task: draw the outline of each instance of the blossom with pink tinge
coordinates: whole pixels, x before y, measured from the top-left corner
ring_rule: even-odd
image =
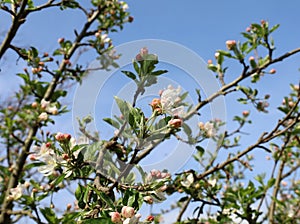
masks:
[[[117,223],[121,222],[121,216],[119,212],[112,212],[110,213],[111,219],[111,220],[113,223]]]
[[[22,197],[23,192],[24,188],[23,184],[20,184],[20,183],[16,186],[18,187],[12,188],[10,189],[10,193],[7,199],[10,200],[16,200]]]
[[[236,41],[234,40],[227,40],[226,42],[226,46],[228,50],[232,50],[236,45]]]
[[[38,117],[39,121],[47,121],[48,119],[48,114],[46,112],[42,112]]]
[[[133,207],[128,206],[124,206],[121,211],[122,216],[126,218],[130,218],[134,216],[135,212]]]
[[[268,72],[271,74],[275,74],[276,72],[276,70],[274,69],[272,69]]]
[[[181,127],[183,122],[182,119],[178,118],[174,118],[176,119],[171,119],[168,123],[171,127],[176,128],[177,128]]]
[[[149,196],[146,196],[143,198],[145,202],[149,204],[153,204],[153,198],[152,197],[148,195]]]

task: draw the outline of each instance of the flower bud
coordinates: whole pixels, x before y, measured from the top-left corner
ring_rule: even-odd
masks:
[[[58,40],[58,44],[59,42],[60,44],[64,42],[64,38],[59,38]]]
[[[275,74],[276,72],[276,70],[274,69],[272,69],[268,72],[271,74]]]
[[[149,204],[153,204],[153,198],[150,196],[145,196],[144,199],[145,202]]]
[[[212,64],[213,62],[210,58],[207,62],[207,64]]]
[[[250,64],[252,68],[256,68],[257,66],[255,59],[252,55],[249,59]]]
[[[135,212],[133,207],[128,206],[124,206],[121,211],[122,216],[126,218],[129,218],[133,217]]]
[[[143,56],[142,58],[141,54],[137,54],[136,56],[136,60],[139,61],[143,61]]]
[[[215,58],[218,59],[220,55],[220,53],[218,52],[215,53]]]
[[[32,108],[37,108],[38,104],[37,102],[33,102],[31,105]]]
[[[72,206],[69,202],[67,205],[67,210],[69,211],[72,207]]]
[[[31,154],[30,153],[29,158],[31,161],[35,161],[36,159],[36,158],[35,154]]]
[[[48,119],[48,114],[46,112],[42,112],[38,117],[39,121],[47,121]]]
[[[60,142],[64,140],[64,134],[60,132],[59,132],[55,135],[55,139]]]
[[[69,134],[64,134],[64,136],[65,140],[69,141],[71,139],[71,135]]]
[[[249,111],[243,111],[242,113],[244,117],[247,117],[249,115]]]
[[[146,220],[148,221],[152,221],[150,222],[154,221],[154,216],[150,215],[149,215]]]
[[[135,17],[129,16],[128,18],[128,22],[131,22],[129,23],[133,22],[134,18]]]
[[[64,153],[63,155],[62,153],[62,157],[64,160],[68,160],[69,158],[68,154]]]
[[[236,45],[236,41],[234,40],[230,40],[226,41],[226,46],[228,50],[232,50]]]
[[[174,118],[176,119],[171,119],[168,123],[171,127],[176,128],[177,128],[181,127],[183,122],[182,119],[178,118]]]
[[[143,58],[148,55],[148,51],[147,47],[143,47],[142,49],[141,47],[140,54]]]

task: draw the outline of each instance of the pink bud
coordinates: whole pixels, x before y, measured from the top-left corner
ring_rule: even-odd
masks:
[[[69,134],[64,134],[65,141],[66,140],[70,140],[71,139],[71,135]]]
[[[249,56],[249,61],[254,61],[255,59],[252,55],[250,58]]]
[[[122,216],[126,218],[129,218],[133,217],[135,212],[133,207],[128,206],[124,206],[121,211]]]
[[[268,72],[271,74],[275,74],[276,72],[276,70],[274,69],[272,69]]]
[[[150,222],[154,221],[154,216],[150,215],[149,215],[146,220],[148,221],[152,221]]]
[[[148,51],[147,47],[143,47],[142,49],[141,47],[140,54],[143,58],[144,57],[148,55]]]
[[[141,54],[137,54],[136,56],[136,60],[139,61],[143,61],[143,56],[142,58]]]
[[[31,161],[35,161],[36,159],[36,158],[35,154],[31,154],[30,153],[29,158]]]
[[[232,50],[236,45],[236,41],[234,40],[228,40],[227,42],[226,40],[226,45],[228,50]]]
[[[247,117],[249,115],[249,111],[243,111],[243,113],[242,113],[244,117]]]
[[[249,28],[248,26],[246,29],[246,32],[250,32],[251,30],[250,26]]]
[[[34,102],[31,104],[32,108],[37,108],[38,104],[37,102]]]
[[[64,134],[59,132],[58,132],[55,137],[56,140],[60,142],[64,140]]]
[[[58,40],[58,44],[59,42],[60,44],[64,42],[64,38],[59,38]]]
[[[144,199],[145,202],[149,204],[153,204],[153,198],[150,196],[145,196]]]
[[[212,64],[213,63],[211,59],[210,58],[207,62],[208,64]]]
[[[110,213],[111,219],[111,220],[113,223],[117,223],[121,222],[121,216],[119,212],[112,212]]]
[[[170,120],[168,123],[171,127],[176,128],[177,128],[181,127],[183,122],[182,119],[178,118],[177,118]]]

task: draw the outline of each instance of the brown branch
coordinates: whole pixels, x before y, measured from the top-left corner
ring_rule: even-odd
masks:
[[[37,124],[30,127],[28,135],[25,141],[20,154],[17,161],[16,166],[13,170],[8,182],[4,198],[1,208],[2,212],[0,215],[0,223],[10,223],[10,215],[7,211],[11,210],[13,206],[12,201],[6,199],[9,195],[11,189],[17,186],[19,178],[21,174],[35,136],[39,128],[39,124]],[[80,34],[76,38],[72,46],[68,52],[65,56],[65,59],[70,59],[77,49],[81,41],[85,36],[85,34],[92,24],[97,18],[100,15],[101,11],[99,8],[98,10],[94,12],[85,24]],[[65,60],[62,60],[57,73],[53,78],[46,91],[43,97],[46,100],[50,100],[59,82],[61,75],[66,67]],[[0,59],[9,46],[12,39],[16,33],[17,30],[21,24],[14,22],[13,25],[17,27],[13,27],[13,31],[10,31],[0,48]],[[24,0],[20,10],[22,13],[22,9],[25,10],[26,3],[28,2]],[[27,16],[23,12],[20,17],[23,18],[22,16]]]
[[[23,0],[25,1],[22,1],[22,4],[18,13],[14,16],[13,17],[11,26],[8,31],[0,47],[0,60],[9,47],[12,41],[21,25],[25,22],[25,19],[28,14],[25,9],[25,8],[27,4],[27,0]]]
[[[280,185],[282,178],[283,168],[284,170],[285,165],[285,161],[282,160],[278,171],[276,179],[272,196],[272,199],[271,204],[269,210],[269,223],[272,224],[274,223],[274,217],[276,205],[276,199],[279,191]]]
[[[177,217],[177,222],[181,222],[182,217],[184,213],[188,207],[192,199],[192,197],[189,197],[180,211]]]
[[[248,147],[243,151],[239,153],[235,156],[212,168],[206,171],[199,175],[198,175],[197,179],[202,179],[207,176],[217,171],[222,169],[228,165],[238,160],[245,155],[262,144],[268,142],[273,139],[283,134],[291,128],[297,123],[297,119],[296,119],[283,129],[279,131],[278,129],[279,129],[278,123],[282,123],[290,117],[291,113],[288,113],[284,118],[283,120],[278,122],[274,129],[269,133],[271,134],[267,134],[267,132],[262,133],[261,135],[255,144],[251,145]]]

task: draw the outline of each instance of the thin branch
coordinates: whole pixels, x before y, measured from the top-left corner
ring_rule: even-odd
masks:
[[[177,217],[177,222],[181,222],[182,217],[184,213],[188,207],[192,199],[191,195],[189,198],[188,196],[188,198],[184,205],[180,211]]]

